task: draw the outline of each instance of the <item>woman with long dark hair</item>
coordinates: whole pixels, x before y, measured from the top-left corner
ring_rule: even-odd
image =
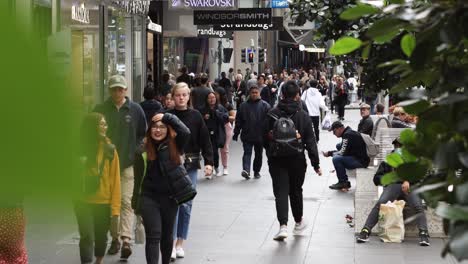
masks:
[[[230,144],[232,140],[233,130],[233,124],[235,120],[236,115],[236,111],[234,109],[233,105],[230,103],[226,94],[219,93],[219,101],[220,105],[224,107],[228,113],[228,122],[225,122],[225,129],[226,139],[223,147],[220,151],[221,156],[221,160],[223,167],[223,171],[219,170],[217,176],[226,176],[229,174],[228,169],[228,163]]]
[[[77,219],[80,237],[79,243],[81,263],[91,263],[93,259],[93,251],[96,258],[95,264],[102,264],[107,245],[107,236],[110,226],[111,217],[116,217],[120,216],[121,201],[120,168],[118,155],[114,145],[112,145],[110,139],[106,137],[107,125],[104,115],[97,113],[91,113],[86,116],[82,124],[81,131],[81,137],[82,149],[80,159],[84,168],[82,176],[82,196],[75,203],[75,212]]]
[[[170,263],[173,246],[173,230],[179,204],[191,200],[197,194],[182,164],[181,155],[184,146],[190,135],[190,131],[175,115],[168,113],[154,115],[146,135],[142,152],[135,157],[135,182],[132,200],[132,208],[142,217],[146,235],[146,244],[145,248],[147,264],[158,264],[160,251],[162,263],[166,264]]]
[[[206,98],[206,107],[201,112],[204,119],[209,132],[213,151],[214,167],[213,173],[211,175],[207,175],[205,179],[212,179],[212,176],[219,172],[219,150],[224,147],[226,140],[226,134],[225,125],[229,119],[227,110],[223,106],[219,104],[215,92],[209,92]]]

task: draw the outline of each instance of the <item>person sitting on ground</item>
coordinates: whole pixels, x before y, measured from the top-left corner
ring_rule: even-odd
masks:
[[[374,124],[371,118],[370,117],[370,105],[366,104],[362,104],[360,107],[360,114],[362,118],[358,126],[358,132],[361,133],[371,136],[371,135],[373,131]]]
[[[373,227],[377,224],[379,216],[380,205],[389,202],[387,201],[401,200],[405,200],[409,206],[413,207],[417,215],[416,220],[419,231],[420,240],[419,244],[422,246],[430,246],[427,221],[421,199],[418,195],[411,191],[410,187],[414,184],[407,181],[399,181],[385,186],[383,192],[378,201],[372,209],[367,219],[365,224],[360,233],[356,238],[357,243],[364,243],[368,241]],[[379,166],[373,180],[376,186],[382,185],[381,179],[385,174],[393,171],[394,169],[387,163],[384,160]],[[394,147],[393,153],[401,153],[401,149],[402,145],[400,139],[396,138],[392,143]]]
[[[413,128],[414,126],[410,123],[406,122],[406,119],[407,115],[403,108],[398,106],[394,108],[393,113],[393,120],[392,118],[391,124],[392,128]]]
[[[335,121],[332,125],[329,131],[333,131],[334,136],[343,138],[341,143],[337,145],[337,151],[322,152],[325,157],[333,157],[332,161],[338,178],[338,183],[329,186],[330,189],[347,191],[351,186],[346,173],[346,169],[351,169],[364,168],[368,167],[370,160],[367,154],[366,144],[359,132],[353,130],[349,127],[345,127],[340,121]]]
[[[378,103],[375,108],[376,108],[375,111],[376,109],[376,114],[377,116],[381,116],[384,115],[385,106],[381,103]]]

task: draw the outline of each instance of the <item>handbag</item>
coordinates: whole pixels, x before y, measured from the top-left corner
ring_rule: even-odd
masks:
[[[405,205],[405,200],[397,200],[392,202],[389,201],[385,204],[380,204],[379,218],[379,222],[380,231],[379,236],[382,241],[385,242],[401,243],[404,240],[405,230],[403,214],[403,210]]]
[[[201,158],[199,153],[193,154],[195,153],[187,153],[185,154],[184,155],[184,166],[187,171],[195,169],[200,169],[200,160]]]

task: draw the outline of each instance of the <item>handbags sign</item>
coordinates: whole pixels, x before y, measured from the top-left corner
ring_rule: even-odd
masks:
[[[257,30],[272,31],[276,30],[280,31],[284,30],[283,22],[283,18],[281,17],[272,17],[272,22],[263,24],[262,23],[244,24],[229,24],[215,25],[212,27],[216,30],[226,30],[247,31],[259,31]]]
[[[224,29],[219,30],[215,29],[211,26],[199,26],[197,27],[198,37],[201,38],[232,38],[233,36],[233,31],[228,31]]]
[[[235,24],[271,24],[272,20],[272,14],[270,8],[240,8],[242,9],[222,11],[218,10],[214,11],[209,10],[205,11],[194,11],[194,25],[212,25]]]
[[[178,9],[209,9],[211,10],[220,9],[224,10],[229,9],[237,9],[237,0],[171,0],[169,7],[171,8]]]

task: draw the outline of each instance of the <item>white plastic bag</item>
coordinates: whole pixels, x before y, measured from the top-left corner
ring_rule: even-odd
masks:
[[[386,204],[380,204],[379,218],[379,222],[380,232],[379,236],[383,242],[389,242],[400,243],[404,240],[405,230],[403,214],[403,209],[405,205],[405,201],[401,200],[397,200],[393,202],[388,201]]]
[[[331,117],[329,113],[328,111],[323,119],[322,124],[322,129],[325,130],[329,130],[331,127],[332,122],[331,121]]]

